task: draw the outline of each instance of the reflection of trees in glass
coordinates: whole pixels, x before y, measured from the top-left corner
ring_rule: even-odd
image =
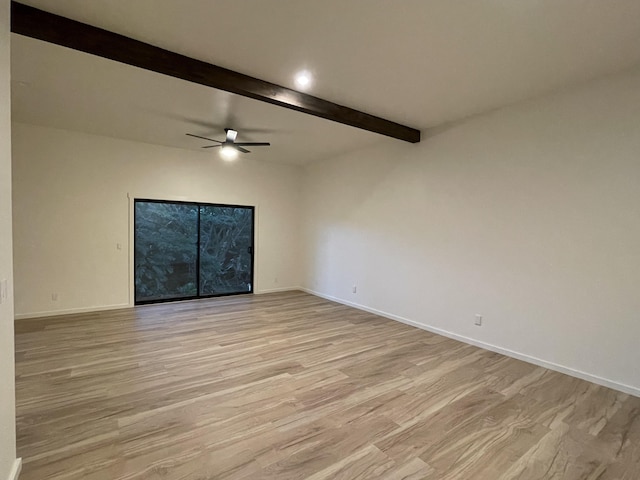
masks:
[[[252,210],[247,208],[208,206],[201,206],[200,211],[200,252],[201,256],[200,275],[200,294],[205,295],[246,291],[251,291],[251,253],[249,249],[252,244]]]
[[[135,271],[136,301],[154,300],[202,295],[210,295],[251,291],[253,222],[253,209],[249,208],[171,203],[135,201]],[[197,265],[200,260],[200,292],[197,291]],[[198,235],[200,244],[200,256],[198,260]],[[200,218],[200,230],[198,233],[198,214]]]
[[[135,247],[135,279],[137,300],[192,296],[197,294],[195,280],[197,256],[197,223],[198,207],[193,205],[147,202],[136,202]]]

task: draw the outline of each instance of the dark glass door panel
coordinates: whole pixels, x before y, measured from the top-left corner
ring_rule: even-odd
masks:
[[[200,296],[219,295],[238,293],[252,292],[253,248],[253,208],[224,206],[200,205]]]
[[[135,201],[135,297],[136,303],[193,297],[197,296],[198,228],[198,205],[174,203]]]
[[[148,200],[134,200],[135,304],[233,294],[253,292],[253,253],[254,207]]]

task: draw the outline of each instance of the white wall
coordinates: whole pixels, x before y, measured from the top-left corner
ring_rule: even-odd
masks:
[[[0,280],[6,280],[8,297],[0,305],[0,479],[8,479],[14,476],[18,467],[16,459],[15,408],[14,332],[13,325],[12,226],[11,187],[11,134],[10,111],[10,57],[9,2],[3,0],[0,4],[0,199]]]
[[[130,305],[129,194],[135,197],[251,205],[256,205],[255,292],[277,289],[297,287],[299,283],[298,246],[301,168],[294,166],[262,162],[245,158],[233,163],[226,163],[210,152],[188,151],[67,131],[13,123],[13,149],[15,304],[17,317],[125,306]],[[52,293],[58,293],[58,301],[52,301]],[[122,251],[115,248],[119,242],[123,245]]]
[[[378,147],[308,166],[305,177],[305,287],[315,292],[488,345],[585,373],[585,377],[639,394],[640,386],[640,71],[609,79],[471,119],[436,132],[417,146],[387,140]],[[475,313],[484,315],[484,327],[473,326]]]

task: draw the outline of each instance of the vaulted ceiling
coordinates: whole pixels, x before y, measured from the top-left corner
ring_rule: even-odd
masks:
[[[310,94],[423,130],[452,120],[493,109],[640,64],[640,2],[634,0],[607,2],[600,0],[530,0],[517,2],[505,0],[322,0],[180,0],[91,0],[23,0],[26,4],[116,32],[142,41],[295,89],[292,75],[301,68],[311,70],[315,79]],[[251,153],[254,158],[300,164],[381,142],[398,141],[349,127],[81,53],[13,34],[12,38],[13,118],[18,121],[195,150],[203,144],[183,134],[187,132],[223,139],[222,127],[229,126],[240,130],[239,140],[272,142],[273,147]]]

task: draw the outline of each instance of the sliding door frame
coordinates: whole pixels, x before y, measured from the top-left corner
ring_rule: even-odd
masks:
[[[131,225],[131,235],[132,265],[130,269],[131,280],[130,304],[135,305],[142,305],[190,300],[228,296],[253,294],[255,291],[255,267],[256,207],[248,205],[227,204],[178,200],[145,198],[132,197],[130,195],[132,220]],[[197,207],[198,211],[197,222],[197,243],[196,247],[197,251],[196,270],[196,290],[197,294],[193,296],[175,297],[164,299],[160,299],[136,301],[136,287],[135,280],[137,257],[135,245],[136,239],[135,231],[136,223],[136,209],[135,207],[137,202],[142,202],[164,204],[170,204],[191,205]],[[251,211],[251,234],[250,255],[251,260],[250,281],[251,289],[247,291],[227,293],[200,295],[200,226],[201,222],[200,207],[215,207],[238,208],[246,209]]]

